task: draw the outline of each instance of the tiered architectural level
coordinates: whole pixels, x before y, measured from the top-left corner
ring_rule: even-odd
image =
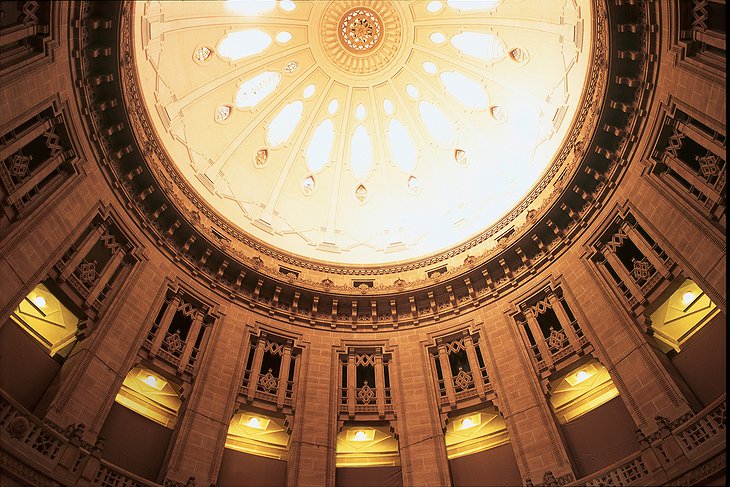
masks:
[[[463,331],[457,334],[438,338],[435,347],[431,348],[430,353],[433,373],[436,381],[439,394],[439,402],[443,412],[467,405],[472,405],[488,398],[493,399],[494,395],[485,366],[485,361],[480,347],[478,334],[473,335],[468,331]]]
[[[567,304],[560,288],[555,289],[550,285],[526,301],[519,304],[520,311],[515,318],[526,347],[530,349],[532,362],[539,374],[549,375],[553,371],[561,369],[570,359],[591,351],[592,347],[585,336],[580,325]]]
[[[285,409],[289,411],[293,410],[293,400],[295,392],[295,379],[299,373],[301,349],[293,347],[293,340],[262,332],[258,337],[252,335],[248,352],[248,356],[241,389],[241,394],[248,403],[258,400],[266,404],[275,405],[277,410]]]
[[[348,418],[387,418],[392,419],[394,411],[391,392],[390,377],[391,353],[383,353],[383,347],[373,347],[369,349],[365,347],[355,348],[348,347],[347,353],[341,355],[342,392],[339,410],[341,414],[346,413]]]

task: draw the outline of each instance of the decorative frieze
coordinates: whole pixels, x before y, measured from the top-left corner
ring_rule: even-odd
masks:
[[[246,402],[263,407],[273,408],[290,412],[294,409],[295,383],[299,373],[299,366],[302,348],[296,346],[292,338],[276,335],[266,331],[262,331],[257,335],[252,335],[248,345],[248,350],[245,369],[240,394]]]
[[[391,393],[390,368],[393,355],[382,346],[368,346],[362,347],[348,346],[339,353],[341,379],[339,413],[342,418],[351,420],[394,419],[393,399]]]
[[[80,234],[74,242],[64,253],[48,275],[62,288],[62,290],[93,318],[99,317],[112,296],[122,285],[139,259],[137,255],[138,246],[127,235],[117,223],[114,217],[98,214]]]
[[[673,37],[677,40],[674,49],[676,56],[675,62],[680,66],[695,72],[702,72],[704,76],[710,76],[719,83],[724,82],[726,65],[726,26],[724,20],[726,16],[726,5],[724,1],[714,0],[688,0],[673,3],[672,7],[675,11],[677,22],[672,26],[674,31]]]
[[[584,334],[581,326],[567,302],[558,282],[551,282],[516,305],[516,310],[511,313],[517,325],[524,344],[528,350],[531,361],[537,372],[543,378],[549,377],[553,372],[566,366],[592,350],[592,346]]]
[[[647,161],[649,177],[653,177],[672,192],[695,206],[709,220],[724,228],[726,224],[725,208],[726,204],[726,137],[725,132],[711,128],[676,106],[667,109],[649,160]]]
[[[202,357],[208,342],[212,327],[216,321],[216,317],[211,305],[202,301],[183,289],[169,290],[166,294],[164,300],[145,340],[142,347],[146,352],[146,356],[151,359],[158,359],[173,367],[176,374],[194,377],[197,371],[197,365]]]
[[[429,347],[429,354],[434,381],[437,386],[439,404],[443,412],[464,407],[494,398],[494,394],[485,365],[484,350],[481,346],[479,333],[472,333],[468,330],[463,330],[459,332],[436,338],[433,346]]]
[[[0,30],[0,49],[2,53],[0,60],[0,76],[6,79],[11,76],[21,75],[25,68],[37,66],[41,60],[46,59],[52,52],[52,36],[57,34],[51,31],[51,20],[53,7],[51,3],[37,0],[27,0],[17,2],[17,8],[4,9],[3,14],[9,17],[15,10],[15,18],[4,18]]]
[[[676,264],[638,222],[629,211],[622,214],[616,215],[592,246],[591,258],[607,282],[611,283],[628,308],[638,315],[647,306],[650,297],[655,295],[669,283],[678,270]]]
[[[44,200],[69,181],[70,177],[77,173],[78,159],[67,129],[63,111],[54,104],[14,127],[0,137],[0,198],[2,209],[0,216],[0,229],[4,229],[30,212]]]

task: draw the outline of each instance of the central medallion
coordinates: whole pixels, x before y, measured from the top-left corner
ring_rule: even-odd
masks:
[[[350,10],[343,16],[340,25],[340,40],[345,48],[355,53],[367,53],[378,48],[383,35],[381,21],[374,11],[366,7],[358,7]]]
[[[401,14],[395,2],[380,0],[341,1],[337,0],[322,5],[321,22],[317,34],[326,57],[339,72],[338,77],[342,77],[342,72],[370,77],[382,75],[387,80],[387,68],[403,47]]]

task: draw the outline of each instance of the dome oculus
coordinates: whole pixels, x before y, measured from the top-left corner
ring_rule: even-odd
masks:
[[[381,21],[374,11],[365,7],[359,7],[346,12],[341,22],[340,29],[340,39],[344,47],[352,52],[359,53],[366,53],[371,50],[376,49],[383,35]]]

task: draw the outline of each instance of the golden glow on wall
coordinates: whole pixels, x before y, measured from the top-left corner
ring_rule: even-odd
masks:
[[[229,426],[225,447],[250,454],[280,460],[286,460],[288,456],[289,434],[285,419],[266,415],[257,412],[239,411],[234,415]]]
[[[398,443],[389,425],[385,424],[361,423],[363,424],[346,424],[337,435],[336,460],[336,467],[361,467],[384,466],[400,466],[400,459],[398,451]]]
[[[720,312],[715,304],[691,279],[687,279],[650,315],[651,321],[651,326],[655,338],[664,344],[679,352],[682,344]]]
[[[482,451],[502,445],[509,442],[505,420],[494,405],[483,409],[450,418],[446,428],[445,439],[448,459],[452,459]]]
[[[166,380],[158,374],[141,366],[136,366],[127,375],[120,390],[115,399],[116,402],[149,419],[161,424],[170,429],[174,428],[181,403],[180,395],[176,386]]]
[[[605,403],[618,395],[618,391],[614,385],[607,370],[598,360],[593,359],[578,368],[552,382],[550,401],[558,419],[561,424],[567,423]]]
[[[67,308],[42,284],[38,284],[24,299],[11,316],[12,320],[16,323],[46,348],[51,356],[58,354],[64,357],[70,350],[70,345],[75,342],[78,329],[79,318]]]

